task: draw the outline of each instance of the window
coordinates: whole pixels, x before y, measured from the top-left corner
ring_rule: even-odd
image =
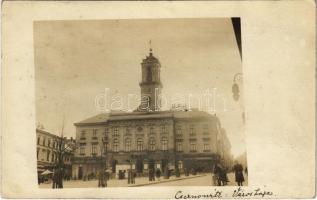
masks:
[[[176,132],[178,135],[182,134],[182,131],[181,126],[177,126]]]
[[[48,139],[48,146],[49,148],[51,144],[51,140],[49,139]]]
[[[162,127],[162,133],[166,133],[167,131],[166,126],[164,124]]]
[[[80,146],[80,155],[85,155],[85,146]]]
[[[39,157],[39,148],[37,148],[37,160]]]
[[[179,152],[183,151],[183,150],[182,146],[183,148],[182,142],[177,142],[176,147],[177,151]]]
[[[118,152],[119,150],[119,141],[116,137],[113,141],[113,150],[114,152]]]
[[[50,151],[47,151],[47,156],[46,161],[49,161],[50,153]]]
[[[37,139],[37,143],[39,146],[40,142],[40,137],[38,137]]]
[[[137,151],[143,151],[143,139],[139,138],[137,140]]]
[[[209,130],[208,124],[204,124],[203,127],[203,134],[208,134]]]
[[[109,135],[109,128],[105,128],[105,137]]]
[[[55,155],[56,154],[52,153],[51,162],[54,162],[55,160]]]
[[[80,139],[85,139],[86,132],[87,131],[83,130],[82,129]]]
[[[113,130],[113,136],[119,136],[119,132],[117,127],[116,126]]]
[[[196,142],[192,141],[190,143],[190,150],[191,152],[195,152],[196,150]]]
[[[93,129],[93,138],[97,138],[97,129]]]
[[[130,135],[131,131],[129,127],[127,127],[126,130],[126,135]]]
[[[96,155],[97,153],[97,145],[92,145],[91,153],[92,155]]]
[[[210,145],[206,143],[205,143],[203,147],[203,150],[206,152],[210,151]]]
[[[155,151],[155,138],[151,137],[153,138],[150,138],[149,143],[149,150],[151,151]]]
[[[44,136],[43,141],[43,146],[47,145],[46,144],[45,138],[46,139]]]
[[[154,128],[152,127],[150,127],[150,134],[154,134]]]
[[[131,151],[131,139],[130,138],[126,138],[125,141],[125,151],[127,152]]]
[[[166,137],[163,137],[161,140],[161,150],[167,150],[168,148],[168,141]]]
[[[189,132],[190,130],[190,134],[191,136],[195,135],[195,129],[194,125],[190,125],[190,128]]]

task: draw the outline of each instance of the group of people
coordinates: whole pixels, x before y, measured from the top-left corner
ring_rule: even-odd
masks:
[[[228,168],[219,163],[216,163],[213,170],[213,184],[219,186],[224,186],[228,184],[229,180],[227,174],[229,170]],[[243,166],[237,162],[236,162],[232,169],[232,170],[235,174],[235,181],[236,181],[238,186],[243,186],[243,182],[245,181],[243,173]],[[247,168],[245,168],[245,172],[247,175]]]
[[[161,170],[158,168],[155,170],[151,168],[150,170],[149,168],[149,181],[155,181],[155,176],[159,182],[160,180],[161,174]]]

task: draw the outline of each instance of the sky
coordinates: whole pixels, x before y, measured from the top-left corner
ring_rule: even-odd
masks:
[[[245,151],[244,134],[244,127],[242,122],[243,102],[243,85],[242,80],[238,81],[241,92],[241,99],[237,102],[233,100],[231,90],[234,74],[242,72],[242,65],[230,18],[206,18],[204,19],[137,19],[115,20],[88,20],[66,21],[38,21],[34,23],[34,52],[36,91],[36,116],[37,124],[42,124],[45,130],[55,134],[60,134],[64,123],[64,135],[70,137],[75,135],[75,123],[103,112],[99,107],[95,105],[96,97],[104,93],[106,88],[109,88],[109,95],[116,95],[123,99],[125,103],[129,94],[140,95],[139,83],[141,79],[141,61],[149,54],[150,41],[154,56],[160,60],[161,66],[161,80],[163,84],[162,95],[171,101],[181,94],[185,98],[192,94],[192,107],[198,106],[196,100],[208,90],[213,94],[217,93],[215,111],[227,133],[232,146],[232,155],[237,156]],[[171,105],[166,105],[163,109],[169,109]],[[131,105],[138,105],[136,100]]]

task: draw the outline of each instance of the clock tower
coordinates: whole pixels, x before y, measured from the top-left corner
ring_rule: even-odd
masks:
[[[150,48],[150,51],[148,56],[146,56],[145,60],[144,58],[141,64],[142,70],[142,80],[139,85],[140,85],[141,91],[141,103],[139,107],[139,111],[159,111],[161,107],[161,91],[163,86],[160,80],[160,71],[161,65],[159,61],[153,54],[152,48]]]

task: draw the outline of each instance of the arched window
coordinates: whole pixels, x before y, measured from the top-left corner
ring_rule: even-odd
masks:
[[[150,138],[149,143],[149,150],[151,151],[155,151],[155,138],[151,137],[153,138]]]
[[[137,151],[142,151],[143,149],[143,139],[139,138],[137,140]]]
[[[126,138],[125,141],[125,151],[127,152],[131,151],[131,139],[130,138]]]
[[[113,149],[111,149],[115,152],[118,152],[119,150],[119,141],[116,137],[113,141]]]
[[[147,78],[146,76],[147,80],[148,81],[150,81],[148,82],[152,81],[152,69],[150,65],[147,69]]]
[[[166,137],[163,137],[161,140],[161,150],[168,150],[168,141]]]
[[[37,143],[39,146],[40,142],[40,137],[38,137],[37,139]]]

